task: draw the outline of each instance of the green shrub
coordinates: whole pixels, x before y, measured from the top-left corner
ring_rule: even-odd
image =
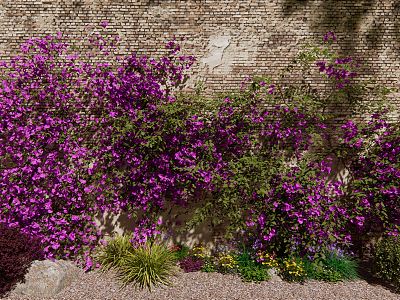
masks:
[[[389,237],[383,239],[376,244],[374,252],[374,262],[376,274],[381,278],[388,281],[393,284],[394,284],[397,289],[400,289],[400,239],[395,237]]]
[[[96,259],[100,264],[103,271],[109,270],[112,268],[117,268],[121,267],[123,263],[123,259],[130,253],[134,252],[134,249],[131,243],[131,235],[123,235],[121,236],[119,235],[107,243],[107,245],[101,248],[96,258]]]
[[[177,260],[179,261],[189,256],[190,248],[188,246],[184,245],[178,245],[177,250],[174,251],[174,254]]]
[[[303,263],[307,278],[312,279],[323,281],[331,282],[335,282],[349,280],[353,280],[358,278],[358,274],[357,270],[358,266],[357,262],[349,258],[344,256],[340,257],[334,254],[329,254],[326,258],[320,259],[316,261],[311,261],[307,259],[303,259]]]
[[[245,250],[240,254],[238,255],[236,259],[238,266],[238,271],[243,281],[250,282],[256,282],[267,281],[271,278],[268,272],[268,269],[263,266],[252,259],[251,255]]]
[[[320,281],[335,282],[341,281],[341,276],[338,272],[331,270],[333,269],[328,268],[321,262],[312,262],[308,260],[304,260],[304,268],[307,275],[306,275],[308,279],[312,279]]]
[[[254,265],[244,266],[239,267],[239,272],[241,277],[243,281],[250,282],[260,282],[269,280],[271,278],[269,274],[267,269],[262,266],[255,264]]]
[[[153,285],[154,286],[161,284],[168,285],[170,284],[169,277],[176,274],[177,268],[175,255],[163,244],[153,243],[149,242],[134,249],[133,253],[129,253],[124,257],[123,262],[120,268],[120,277],[124,285],[131,283],[142,288],[147,287],[150,291]]]

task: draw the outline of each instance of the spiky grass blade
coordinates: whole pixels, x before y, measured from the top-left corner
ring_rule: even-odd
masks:
[[[124,258],[123,264],[120,268],[120,276],[123,283],[125,285],[132,283],[142,289],[146,287],[151,290],[153,286],[161,285],[168,285],[171,283],[168,277],[175,275],[177,270],[176,263],[176,257],[165,245],[157,244],[158,243],[150,244],[149,243],[135,249],[133,253],[131,253]]]

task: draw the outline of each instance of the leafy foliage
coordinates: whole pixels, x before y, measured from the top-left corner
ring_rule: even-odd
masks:
[[[391,237],[383,239],[376,244],[374,254],[374,263],[376,272],[379,277],[390,282],[395,285],[396,289],[400,289],[400,243],[399,238]]]
[[[16,283],[23,281],[28,270],[33,260],[43,259],[43,252],[40,246],[40,241],[36,238],[23,234],[18,228],[10,228],[0,223],[0,296],[4,296],[14,287]]]
[[[368,124],[364,125],[357,125],[353,122],[349,121],[342,126],[344,133],[343,141],[344,147],[351,149],[347,152],[352,156],[348,161],[348,167],[351,173],[351,180],[348,186],[349,191],[347,195],[348,202],[355,207],[353,223],[358,235],[370,233],[383,232],[387,234],[396,235],[400,232],[400,129],[399,122],[388,123],[383,114],[374,114]]]
[[[238,266],[238,271],[243,281],[250,282],[258,282],[270,280],[270,276],[268,272],[268,268],[259,263],[256,262],[247,251],[244,251],[238,255],[236,259]]]

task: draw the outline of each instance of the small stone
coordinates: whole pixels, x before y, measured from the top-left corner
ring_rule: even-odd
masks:
[[[281,277],[278,274],[278,270],[274,268],[270,268],[272,269],[268,269],[268,273],[271,277],[271,281],[282,281]]]
[[[35,297],[39,298],[52,297],[57,294],[62,290],[71,285],[74,278],[76,278],[79,272],[79,268],[69,261],[57,260],[55,261],[45,260],[43,261],[34,261],[26,274],[24,283],[19,283],[14,290],[14,293],[25,296]]]

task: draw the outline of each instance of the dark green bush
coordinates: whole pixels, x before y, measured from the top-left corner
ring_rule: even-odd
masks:
[[[178,249],[174,251],[174,254],[177,260],[179,261],[185,258],[190,255],[189,254],[190,248],[188,246],[184,245],[178,245]]]
[[[400,289],[400,239],[397,237],[387,237],[378,242],[375,247],[374,252],[374,263],[376,274],[381,278],[388,281],[393,284],[394,284],[397,289]]]

